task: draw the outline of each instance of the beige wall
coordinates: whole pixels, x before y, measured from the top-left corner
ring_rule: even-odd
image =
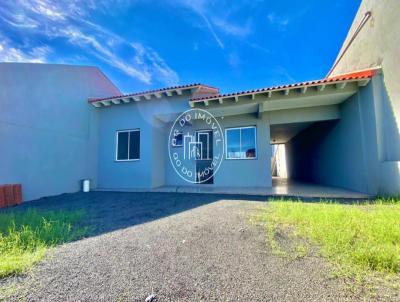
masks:
[[[357,70],[366,69],[371,67],[382,66],[384,74],[384,82],[395,113],[398,124],[400,123],[400,22],[400,0],[364,0],[359,9],[346,39],[338,56],[339,57],[367,11],[372,11],[372,16],[364,26],[352,44],[331,74],[332,76]]]
[[[330,76],[366,69],[372,67],[382,67],[383,75],[382,79],[383,85],[374,90],[377,151],[380,163],[379,175],[380,183],[380,193],[393,193],[400,192],[400,0],[363,0],[340,52],[337,57],[338,59],[361,22],[366,12],[371,11],[371,17],[364,26],[332,72]]]

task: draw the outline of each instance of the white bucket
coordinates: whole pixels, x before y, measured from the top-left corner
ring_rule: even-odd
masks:
[[[83,180],[82,184],[82,188],[83,192],[89,192],[90,190],[90,180],[88,179],[84,179],[86,180]]]

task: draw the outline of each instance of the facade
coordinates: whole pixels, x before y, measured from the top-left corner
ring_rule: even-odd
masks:
[[[373,195],[381,193],[394,193],[372,177],[377,159],[374,149],[377,145],[375,131],[375,106],[385,101],[388,96],[384,93],[382,70],[377,68],[322,80],[223,95],[216,91],[206,96],[198,96],[199,91],[209,86],[199,84],[121,96],[90,100],[90,104],[97,108],[99,116],[98,178],[97,183],[99,189],[145,189],[163,186],[189,186],[193,185],[182,179],[173,168],[168,157],[168,148],[173,147],[169,137],[170,130],[177,116],[189,109],[199,109],[206,110],[214,115],[221,126],[225,141],[225,153],[219,169],[210,182],[194,185],[199,186],[230,187],[249,187],[268,188],[272,186],[271,160],[273,144],[285,144],[289,178],[343,188]],[[129,130],[139,132],[133,145],[140,146],[140,155],[130,160],[118,160],[117,136],[119,132]],[[233,130],[247,143],[245,151],[238,149],[238,140],[227,134]],[[205,129],[192,124],[192,132]],[[193,159],[193,167],[199,164]]]
[[[202,84],[187,85],[125,95],[99,70],[93,67],[38,64],[0,63],[0,184],[22,183],[25,200],[80,190],[80,180],[90,178],[93,188],[105,190],[148,190],[165,187],[257,188],[261,190],[273,187],[273,145],[284,144],[288,179],[338,187],[371,195],[400,193],[400,93],[399,89],[400,75],[396,63],[400,43],[396,28],[400,29],[399,7],[396,0],[375,1],[366,0],[362,4],[336,61],[326,78],[321,80],[240,92],[231,94],[220,94],[217,88]],[[204,110],[212,114],[220,126],[224,144],[218,172],[202,183],[187,182],[177,172],[170,157],[171,149],[178,155],[185,154],[185,133],[170,134],[176,118],[189,109]],[[206,135],[216,135],[211,128],[194,121],[189,124],[193,135],[208,146],[188,161],[193,172],[200,171],[209,158],[204,159],[202,154],[215,155],[219,147]]]

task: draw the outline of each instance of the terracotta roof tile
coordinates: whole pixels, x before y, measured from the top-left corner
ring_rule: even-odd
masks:
[[[202,87],[206,88],[206,89],[215,91],[215,93],[219,94],[219,89],[208,85],[206,85],[199,83],[195,83],[191,84],[177,86],[167,87],[159,89],[145,91],[128,94],[118,95],[109,97],[101,98],[89,99],[89,103],[97,102],[106,100],[110,100],[118,98],[122,98],[126,97],[142,95],[156,93],[160,93],[168,90],[181,89],[189,88]]]
[[[370,69],[362,71],[340,75],[334,77],[317,80],[303,82],[292,84],[269,87],[251,90],[248,90],[232,93],[215,95],[197,98],[191,98],[194,102],[225,97],[243,95],[254,93],[290,88],[314,85],[327,83],[340,81],[361,79],[373,77],[377,71],[376,69]]]

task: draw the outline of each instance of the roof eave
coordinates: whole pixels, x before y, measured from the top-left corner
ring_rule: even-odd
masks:
[[[210,89],[214,89],[217,93],[218,89],[207,85],[199,84],[194,84],[196,85],[180,86],[169,89],[163,89],[145,92],[143,93],[130,94],[100,99],[96,98],[95,99],[91,98],[88,99],[88,102],[95,107],[106,107],[112,105],[116,105],[129,103],[133,102],[146,101],[153,99],[160,99],[163,97],[181,96],[188,92],[191,94],[195,93],[198,89],[202,87],[206,87]]]
[[[328,79],[316,81],[312,81],[303,83],[281,86],[267,88],[250,91],[229,94],[197,99],[191,99],[189,102],[190,107],[196,107],[201,104],[206,107],[213,105],[221,105],[225,103],[225,101],[234,101],[234,103],[238,103],[240,98],[241,99],[255,100],[256,96],[261,95],[266,96],[266,100],[278,95],[283,98],[288,96],[290,94],[296,93],[300,95],[306,94],[309,89],[315,90],[318,92],[323,92],[327,86],[333,85],[338,89],[338,93],[342,89],[349,83],[356,82],[359,87],[367,85],[370,80],[376,73],[369,73],[368,75],[357,77],[359,78],[339,79]]]

